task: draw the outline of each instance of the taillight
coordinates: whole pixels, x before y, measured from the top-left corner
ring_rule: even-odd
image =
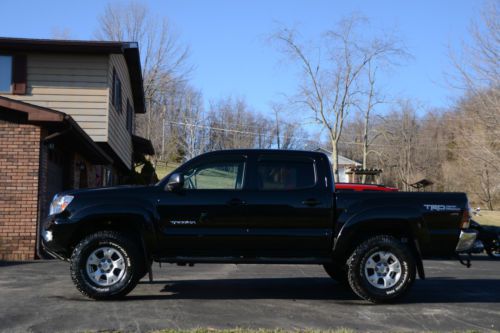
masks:
[[[460,224],[460,228],[462,229],[466,229],[470,227],[471,212],[471,208],[469,206],[467,209],[463,210],[463,213],[462,218]]]

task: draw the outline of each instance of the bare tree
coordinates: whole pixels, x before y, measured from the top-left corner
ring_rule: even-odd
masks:
[[[500,83],[500,56],[499,52],[500,46],[500,1],[496,0],[491,0],[486,2],[482,10],[480,19],[472,24],[470,31],[471,42],[462,44],[462,52],[450,51],[450,56],[457,72],[452,78],[463,84],[460,88],[469,92],[476,93],[481,92],[482,88],[498,87]]]
[[[273,103],[272,108],[275,118],[275,125],[276,141],[277,149],[281,149],[281,134],[280,127],[281,123],[280,114],[281,114],[283,110],[283,106],[278,104],[274,104]]]
[[[53,27],[51,33],[51,38],[55,39],[64,40],[68,40],[72,38],[72,34],[70,29],[66,27],[63,28],[59,27]]]
[[[462,114],[459,120],[474,125],[475,135],[464,142],[475,148],[471,151],[474,157],[500,172],[500,153],[497,149],[500,145],[500,36],[500,1],[496,0],[488,1],[482,11],[481,20],[473,24],[470,32],[472,42],[464,45],[462,52],[463,56],[461,60],[454,54],[450,54],[458,76],[454,78],[461,83],[460,88],[465,91],[465,95],[459,103],[457,107]],[[482,138],[481,132],[485,133]]]
[[[482,12],[481,19],[473,24],[471,30],[471,42],[463,45],[463,49],[460,57],[452,53],[451,57],[456,70],[454,80],[464,92],[464,96],[457,103],[452,126],[455,131],[462,134],[456,137],[455,141],[462,153],[458,156],[461,172],[470,174],[473,186],[468,189],[491,209],[494,203],[500,196],[500,152],[500,53],[500,1],[496,0],[487,1]]]
[[[207,125],[209,128],[209,150],[222,149],[249,148],[268,148],[272,145],[274,138],[272,123],[263,117],[255,114],[244,99],[228,97],[211,103],[210,110],[207,121]]]
[[[373,143],[381,133],[379,132],[374,135],[369,135],[374,132],[374,131],[371,125],[371,117],[375,107],[379,104],[383,103],[383,100],[380,95],[376,90],[376,79],[377,67],[373,65],[372,61],[369,61],[366,71],[368,85],[366,103],[362,106],[360,106],[364,121],[362,141],[362,166],[365,170],[368,166],[368,156],[372,153],[380,154],[379,151],[370,149]],[[362,183],[366,183],[366,176],[365,173],[362,177]]]
[[[320,44],[311,50],[300,39],[296,30],[282,29],[273,35],[273,39],[279,42],[282,51],[299,65],[302,78],[297,95],[293,98],[295,102],[312,112],[313,119],[323,127],[327,132],[332,149],[332,157],[335,179],[338,180],[338,161],[339,143],[346,119],[353,108],[359,107],[363,100],[364,89],[366,88],[365,73],[370,63],[390,61],[392,57],[400,55],[404,50],[391,38],[376,38],[365,40],[358,34],[358,30],[367,20],[353,16],[347,19],[342,20],[336,29],[328,31],[322,36]]]
[[[148,111],[144,117],[138,117],[137,130],[149,140],[160,134],[163,130],[158,124],[163,124],[164,112],[170,112],[158,101],[162,101],[158,96],[167,92],[180,81],[184,80],[192,68],[187,63],[190,48],[181,44],[177,35],[174,31],[167,18],[159,18],[152,14],[146,5],[141,2],[109,2],[99,19],[99,26],[95,34],[96,38],[101,40],[124,41],[134,41],[139,43],[142,66],[142,74],[144,82],[144,92]]]
[[[207,140],[206,134],[207,130],[203,127],[204,117],[203,103],[200,92],[191,90],[184,94],[184,106],[181,114],[182,126],[184,126],[184,130],[179,138],[180,144],[184,153],[184,159],[188,160],[200,154],[206,150]]]
[[[492,179],[491,172],[489,168],[484,168],[482,173],[480,175],[480,191],[477,193],[480,199],[487,204],[489,210],[493,210],[493,203],[495,198],[495,194],[498,193],[498,177],[494,177],[497,179]],[[493,181],[496,184],[492,184]]]
[[[300,149],[304,148],[304,143],[308,141],[309,137],[307,133],[301,128],[299,123],[295,122],[287,122],[283,123],[282,122],[280,134],[281,135],[280,142],[280,149],[286,149],[284,150],[295,149]]]
[[[398,187],[406,191],[410,190],[410,185],[415,178],[417,171],[416,165],[418,144],[419,124],[415,108],[409,100],[403,100],[398,103],[397,107],[384,118],[383,128],[379,129],[383,133],[384,145],[380,149],[380,162],[384,169],[392,171],[391,177],[396,179]]]

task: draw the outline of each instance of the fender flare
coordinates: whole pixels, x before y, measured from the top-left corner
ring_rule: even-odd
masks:
[[[333,248],[334,257],[341,258],[349,257],[349,252],[353,246],[353,242],[357,242],[363,239],[367,235],[379,233],[398,234],[402,236],[406,236],[408,245],[414,254],[418,274],[420,278],[424,279],[425,275],[422,257],[419,244],[427,235],[423,227],[423,221],[420,212],[414,206],[403,206],[371,207],[351,216],[347,216],[346,212],[339,216],[339,221],[346,220],[341,226],[334,241]]]
[[[72,222],[76,223],[78,226],[75,232],[75,236],[82,233],[86,229],[94,227],[98,225],[112,225],[116,227],[134,228],[140,238],[141,245],[147,253],[151,254],[157,247],[157,231],[155,222],[159,219],[153,208],[141,203],[108,203],[104,202],[99,204],[91,205],[74,212],[71,217]]]

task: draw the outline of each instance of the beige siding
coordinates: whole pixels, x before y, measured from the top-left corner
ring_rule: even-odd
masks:
[[[71,115],[93,140],[97,142],[107,142],[125,165],[131,167],[132,161],[132,147],[131,136],[126,127],[126,111],[127,99],[132,103],[132,94],[128,69],[123,55],[85,55],[63,54],[28,54],[27,83],[27,95],[3,95],[3,96],[54,109]],[[117,112],[111,104],[111,89],[113,68],[115,68],[122,83],[122,112]]]
[[[132,145],[131,136],[126,127],[127,111],[126,113],[127,99],[131,104],[133,103],[132,94],[128,69],[124,57],[121,55],[117,55],[111,54],[109,62],[108,79],[110,87],[112,85],[113,73],[113,68],[115,69],[122,85],[122,111],[118,112],[112,104],[111,97],[109,99],[109,113],[110,111],[108,136],[110,146],[115,150],[126,165],[131,166],[132,160]]]
[[[108,107],[109,103],[108,74],[109,57],[100,55],[47,54],[29,54],[27,58],[27,80],[28,86],[26,95],[3,95],[9,98],[12,98],[61,111],[72,116],[91,137],[96,142],[108,142]]]

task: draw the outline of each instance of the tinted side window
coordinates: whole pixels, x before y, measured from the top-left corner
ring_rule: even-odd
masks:
[[[133,134],[134,112],[132,106],[129,100],[127,100],[127,110],[126,108],[127,115],[126,113],[127,119],[126,118],[127,123],[127,129],[129,132],[129,133]]]
[[[184,174],[185,179],[184,188],[189,189],[228,189],[237,190],[242,188],[243,184],[243,180],[244,162],[240,161],[229,161],[225,162],[218,162],[208,163],[196,166],[186,171]]]
[[[112,85],[113,83],[112,90],[112,103],[115,108],[116,111],[120,113],[122,112],[122,99],[121,82],[115,69],[113,67],[113,80]]]
[[[258,188],[262,190],[292,190],[313,187],[315,184],[315,168],[312,160],[290,160],[288,161],[262,161],[258,162],[257,169]]]

